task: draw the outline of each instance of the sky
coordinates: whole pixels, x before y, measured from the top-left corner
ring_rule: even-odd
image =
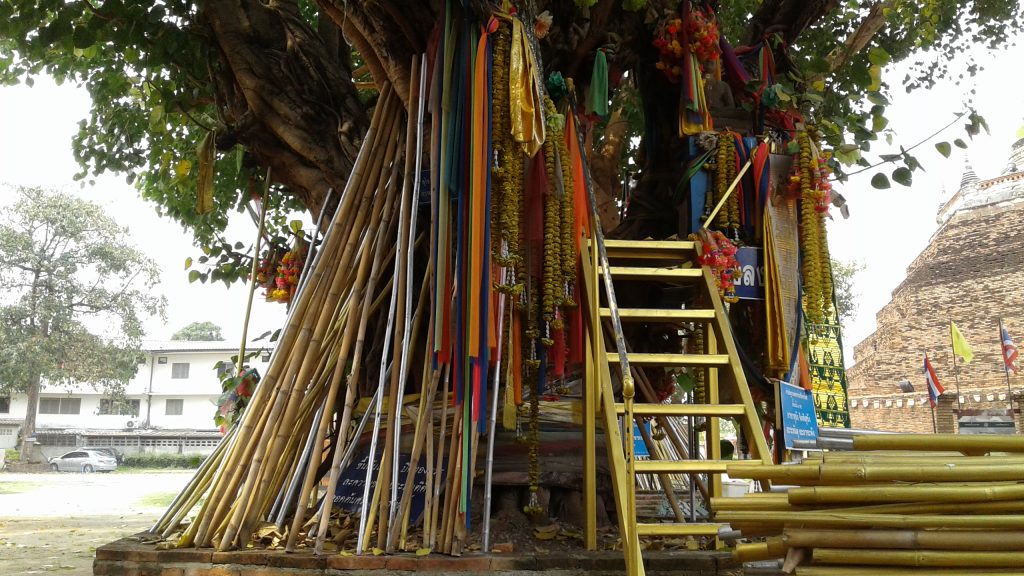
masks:
[[[129,229],[130,238],[162,267],[162,282],[153,288],[168,299],[167,322],[154,318],[146,323],[147,339],[168,339],[176,330],[192,322],[209,320],[219,325],[228,341],[240,339],[247,293],[245,286],[188,284],[184,260],[199,253],[178,223],[158,217],[154,206],[142,200],[121,176],[108,175],[96,179],[96,185],[82,188],[71,178],[78,168],[72,156],[70,143],[79,121],[87,116],[90,102],[86,91],[71,85],[57,86],[46,77],[37,78],[34,86],[0,87],[0,184],[52,187],[85,197],[104,206],[112,217]],[[964,165],[964,152],[956,147],[948,160],[934,149],[934,142],[966,137],[960,122],[913,151],[926,170],[915,172],[913,186],[876,190],[869,185],[872,170],[835,186],[846,197],[851,213],[849,219],[838,217],[828,225],[831,253],[836,259],[861,262],[866,268],[853,280],[859,314],[843,327],[847,366],[853,365],[852,347],[875,330],[875,315],[890,299],[891,291],[904,279],[906,266],[922,251],[937,228],[935,218],[938,206],[958,189]],[[893,103],[887,114],[896,136],[894,142],[908,148],[950,121],[962,109],[969,90],[976,87],[975,107],[987,119],[992,134],[976,136],[966,154],[981,179],[997,176],[1006,164],[1010,147],[1024,121],[1024,84],[1019,65],[1024,59],[1024,46],[1018,44],[981,58],[986,70],[961,85],[946,79],[930,90],[906,94],[901,85],[906,68],[889,66],[882,76],[890,86]],[[263,303],[257,295],[249,330],[250,337],[280,327],[285,317],[284,305]],[[257,231],[249,216],[237,215],[229,230],[232,238],[250,238]]]
[[[87,117],[91,102],[87,91],[70,84],[58,86],[49,77],[37,77],[34,86],[0,87],[0,177],[0,185],[53,188],[82,197],[101,205],[112,218],[128,229],[129,239],[161,267],[161,282],[152,290],[168,299],[166,321],[151,317],[145,324],[146,340],[165,340],[182,327],[197,321],[211,321],[220,326],[225,340],[240,342],[248,289],[240,282],[227,289],[223,283],[208,285],[197,283],[189,284],[184,264],[187,257],[197,258],[202,253],[191,243],[191,237],[174,220],[159,217],[154,204],[142,200],[134,188],[126,183],[123,176],[105,175],[97,178],[94,186],[83,187],[72,179],[79,168],[72,155],[71,141],[78,128],[77,123]],[[257,290],[250,321],[248,339],[282,326],[285,316],[285,305],[262,301]],[[248,215],[233,216],[228,233],[233,240],[244,239],[247,245],[254,241],[257,228]],[[0,188],[0,205],[10,201],[10,189]]]

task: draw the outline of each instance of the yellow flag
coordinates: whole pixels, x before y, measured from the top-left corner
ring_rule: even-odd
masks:
[[[965,365],[971,362],[973,358],[973,350],[965,338],[956,325],[952,322],[950,322],[950,326],[952,346],[954,354],[961,356]]]

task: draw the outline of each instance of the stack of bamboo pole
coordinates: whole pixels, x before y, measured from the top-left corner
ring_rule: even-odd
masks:
[[[1024,437],[1009,436],[907,435],[875,435],[854,437],[854,452],[823,453],[800,464],[777,466],[737,464],[728,468],[729,477],[771,481],[776,484],[792,484],[785,492],[751,494],[738,498],[713,498],[711,504],[717,521],[727,522],[746,537],[765,537],[761,542],[738,544],[734,555],[741,561],[785,558],[784,572],[815,576],[877,574],[1024,574]]]
[[[413,169],[402,165],[413,160],[408,133],[405,153],[401,148],[404,111],[397,95],[385,86],[356,165],[317,254],[291,306],[285,326],[264,377],[238,425],[234,427],[152,530],[166,537],[181,531],[185,518],[205,496],[196,516],[182,533],[177,545],[212,546],[222,550],[246,546],[257,528],[275,518],[291,549],[306,525],[309,507],[316,502],[321,449],[332,435],[335,439],[331,488],[336,483],[342,453],[348,453],[350,424],[361,374],[372,372],[363,368],[368,320],[386,304],[389,290],[392,304],[408,302],[406,275],[387,275],[386,266],[390,261],[400,270],[407,262],[413,201],[411,190]],[[401,371],[395,362],[379,371],[381,381],[390,369],[389,406],[394,408],[400,372],[408,367],[404,357]],[[389,440],[399,427],[397,410],[389,407],[387,431]],[[340,391],[344,390],[345,403],[334,435],[331,430]],[[326,498],[320,510],[321,534],[330,514],[331,498]],[[400,311],[398,337],[408,336],[403,327],[404,311]],[[422,317],[423,297],[413,314],[416,322]],[[418,124],[405,123],[411,132]],[[397,222],[391,215],[402,214]]]

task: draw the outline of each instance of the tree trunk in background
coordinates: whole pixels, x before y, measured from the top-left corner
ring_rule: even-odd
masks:
[[[26,416],[21,431],[22,439],[20,457],[21,461],[27,463],[31,462],[34,444],[35,430],[41,379],[40,375],[37,373],[30,377],[29,385],[26,391],[27,395],[27,399]]]

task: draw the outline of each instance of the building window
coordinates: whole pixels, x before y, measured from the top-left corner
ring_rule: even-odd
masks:
[[[81,398],[70,398],[64,397],[62,398],[40,398],[39,403],[39,414],[80,414]]]
[[[140,410],[140,400],[136,399],[114,400],[115,399],[102,398],[100,401],[99,415],[126,415],[134,417],[138,417]]]
[[[6,414],[10,412],[10,396],[0,396],[0,413]]]
[[[165,415],[172,416],[178,416],[182,415],[183,411],[183,399],[167,399],[165,406]]]
[[[159,356],[157,360],[158,364],[167,364],[168,360],[169,359],[165,356]]]
[[[172,370],[171,379],[187,379],[189,376],[189,371],[190,363],[172,363]]]
[[[13,428],[7,427],[0,427],[0,436],[13,436],[14,430]]]
[[[228,376],[233,376],[235,369],[234,363],[230,360],[224,360],[217,363],[216,367],[218,379],[223,379]]]

